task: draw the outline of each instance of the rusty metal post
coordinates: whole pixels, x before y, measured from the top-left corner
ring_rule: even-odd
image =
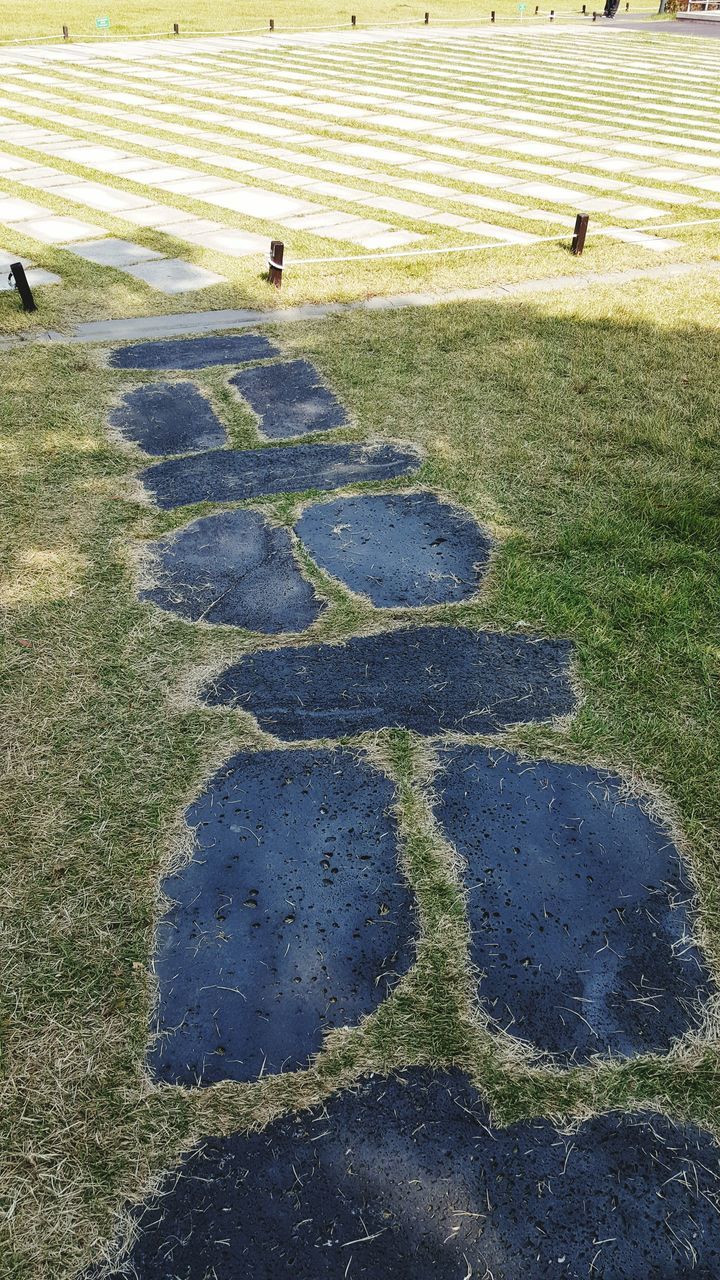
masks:
[[[284,249],[284,243],[277,240],[272,240],[270,248],[270,258],[268,263],[269,269],[269,280],[276,288],[280,289],[282,284]]]
[[[589,215],[578,214],[576,218],[571,247],[572,253],[577,256],[581,256],[584,250],[586,237],[589,221]]]
[[[15,262],[10,265],[10,274],[14,280],[18,292],[22,301],[23,309],[27,312],[33,312],[37,310],[36,305],[32,291],[28,282],[24,267],[20,262]]]

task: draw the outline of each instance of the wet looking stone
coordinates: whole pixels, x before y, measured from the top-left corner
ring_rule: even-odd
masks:
[[[586,766],[546,762],[531,764],[508,754],[473,746],[446,748],[441,754],[443,771],[435,783],[439,797],[436,814],[443,830],[465,860],[473,962],[482,974],[478,990],[490,1015],[503,1028],[540,1049],[577,1063],[597,1054],[666,1053],[674,1039],[698,1024],[695,1002],[708,996],[711,984],[701,955],[687,940],[693,925],[687,905],[692,894],[670,834],[648,817],[637,799],[625,797],[620,779]]]
[[[309,507],[296,526],[296,532],[318,564],[354,591],[366,595],[378,607],[417,607],[465,600],[477,593],[479,570],[486,564],[492,542],[470,516],[437,499],[431,492],[356,496]]]
[[[246,450],[217,450],[182,459],[172,459],[145,469],[139,477],[159,507],[168,509],[204,501],[224,502],[241,501],[257,496],[312,490],[331,490],[355,483],[378,482],[415,473],[421,464],[420,452],[411,446],[377,445],[320,444]]]
[[[308,1057],[320,1050],[326,1029],[356,1022],[382,1002],[395,980],[412,963],[413,920],[411,898],[398,867],[396,829],[389,812],[395,794],[390,781],[348,751],[304,750],[241,753],[222,767],[187,813],[188,826],[197,831],[194,860],[162,885],[174,905],[160,923],[155,967],[159,986],[159,1042],[151,1057],[152,1070],[162,1080],[189,1085],[229,1079],[247,1081],[264,1074],[306,1066]]]
[[[114,349],[110,354],[109,362],[112,367],[129,369],[162,369],[183,370],[196,369],[217,365],[225,365],[270,358],[279,354],[278,348],[264,337],[256,334],[245,334],[237,336],[216,336],[144,342]]]
[[[400,1079],[373,1078],[355,1091],[332,1096],[326,1106],[275,1121],[263,1132],[204,1139],[147,1205],[130,1210],[141,1230],[129,1257],[139,1280],[204,1280],[212,1275],[227,1280],[438,1280],[493,1276],[495,1280],[588,1280],[675,1280],[691,1274],[699,1280],[715,1280],[720,1273],[719,1150],[710,1135],[690,1124],[677,1127],[658,1114],[607,1115],[585,1122],[577,1133],[564,1137],[546,1120],[520,1122],[505,1129],[493,1127],[486,1107],[458,1072],[439,1077],[414,1069]]]
[[[223,446],[227,441],[225,428],[216,416],[208,401],[192,383],[186,382],[154,382],[137,387],[125,393],[120,404],[110,412],[109,423],[128,440],[136,444],[148,454],[163,455],[211,449]]]
[[[233,705],[253,713],[263,729],[285,741],[344,736],[382,727],[404,727],[429,736],[453,730],[471,733],[487,733],[518,722],[546,720],[571,711],[575,703],[568,672],[570,648],[568,642],[448,627],[423,627],[398,630],[352,639],[343,644],[290,647],[253,654],[227,669],[202,694],[207,705]]]
[[[273,438],[286,438],[339,427],[346,424],[345,411],[332,393],[320,382],[319,373],[309,361],[295,360],[245,370],[233,376],[229,381],[250,404],[260,419],[259,426],[264,435]]]
[[[140,597],[189,620],[228,624],[270,634],[303,630],[318,618],[325,605],[316,595],[313,587],[303,576],[292,554],[290,536],[285,528],[273,527],[257,512],[245,510],[224,512],[194,521],[175,535],[147,544],[154,558],[155,585],[141,590]]]

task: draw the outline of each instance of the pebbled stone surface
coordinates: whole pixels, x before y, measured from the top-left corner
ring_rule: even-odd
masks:
[[[260,430],[269,438],[286,438],[339,427],[346,424],[345,411],[332,392],[321,383],[318,371],[307,360],[294,360],[242,371],[230,378],[230,382],[249,403],[260,419]]]
[[[111,367],[130,369],[196,369],[216,365],[225,365],[270,358],[280,354],[278,348],[265,337],[257,334],[245,334],[237,336],[216,336],[144,342],[111,350],[109,361]]]
[[[233,510],[195,520],[175,535],[147,544],[154,558],[156,585],[141,590],[140,597],[189,620],[228,624],[270,634],[303,630],[318,618],[325,605],[316,595],[313,587],[303,576],[292,554],[290,537],[286,529],[272,526],[256,511]]]
[[[572,1137],[559,1134],[547,1120],[521,1122],[503,1130],[493,1127],[486,1107],[459,1072],[434,1078],[428,1071],[412,1070],[399,1079],[373,1078],[356,1091],[333,1096],[324,1107],[274,1121],[264,1132],[203,1139],[148,1204],[131,1210],[141,1229],[126,1271],[115,1271],[113,1280],[129,1273],[146,1280],[384,1280],[462,1280],[465,1276],[502,1280],[678,1280],[715,1280],[720,1273],[719,1150],[710,1135],[690,1124],[676,1127],[658,1114],[608,1115],[588,1121]]]
[[[546,720],[573,710],[575,701],[568,674],[569,643],[449,627],[406,628],[348,640],[345,644],[292,647],[250,655],[220,674],[202,693],[206,705],[233,705],[253,713],[263,729],[286,741],[327,737],[341,737],[383,727],[401,727],[432,735],[453,730],[484,734],[518,722]]]
[[[247,1081],[264,1074],[306,1066],[308,1057],[319,1050],[327,1028],[355,1023],[383,1000],[398,974],[410,968],[414,928],[410,894],[398,869],[396,828],[389,814],[395,790],[385,777],[348,751],[303,750],[242,753],[229,760],[208,784],[202,796],[187,812],[187,824],[196,830],[197,847],[192,862],[162,885],[175,904],[159,924],[156,969],[160,992],[159,1029],[164,1033],[151,1057],[152,1070],[161,1080],[190,1085],[229,1079]]]
[[[483,974],[478,991],[493,1019],[513,1034],[572,1063],[600,1054],[666,1053],[673,1039],[698,1023],[693,1003],[708,996],[711,986],[704,960],[685,940],[693,926],[687,902],[693,896],[670,833],[647,817],[637,800],[622,797],[620,779],[586,766],[546,762],[532,764],[505,753],[469,745],[442,750],[436,815],[447,836],[466,861],[472,961]]]
[[[465,600],[477,592],[480,571],[487,561],[492,542],[472,518],[427,492],[408,494],[361,495],[307,508],[294,529],[318,564],[357,593],[365,594],[378,607],[417,607]]]
[[[140,479],[159,507],[169,509],[202,501],[225,502],[240,501],[262,495],[313,490],[331,490],[355,483],[381,481],[414,473],[421,464],[420,452],[411,446],[342,444],[332,445],[318,444],[248,450],[214,450],[186,459],[171,459],[148,468],[140,473]]]
[[[154,382],[133,388],[124,395],[120,404],[109,413],[109,424],[150,455],[164,455],[211,449],[223,446],[228,441],[224,427],[201,392],[190,382]]]

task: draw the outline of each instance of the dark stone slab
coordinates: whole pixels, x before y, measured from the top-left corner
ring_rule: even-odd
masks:
[[[523,1122],[498,1130],[472,1088],[456,1073],[437,1078],[416,1069],[401,1080],[372,1079],[356,1092],[333,1096],[324,1108],[281,1119],[260,1133],[204,1139],[146,1206],[131,1209],[141,1231],[130,1258],[138,1280],[375,1280],[490,1280],[682,1280],[716,1280],[720,1273],[719,1150],[709,1134],[690,1124],[677,1127],[658,1114],[608,1115],[587,1122],[569,1138],[544,1121]]]
[[[191,382],[154,382],[137,387],[125,393],[120,404],[109,413],[110,425],[149,454],[163,455],[211,449],[223,446],[227,441],[226,432],[207,400]]]
[[[261,431],[270,438],[286,438],[340,427],[346,423],[345,411],[334,395],[321,383],[319,373],[309,361],[293,360],[243,371],[231,377],[230,382],[250,404],[259,417]]]
[[[164,892],[177,903],[159,925],[156,967],[160,993],[159,1028],[164,1033],[150,1063],[159,1079],[190,1085],[229,1079],[246,1081],[271,1072],[306,1066],[308,1057],[320,1050],[325,1029],[356,1022],[383,1001],[397,974],[408,969],[412,959],[413,922],[410,896],[398,869],[395,826],[388,812],[395,794],[389,780],[348,752],[299,750],[237,754],[222,767],[187,814],[188,826],[196,828],[197,850],[191,863],[163,884]]]
[[[411,446],[338,444],[334,445],[302,445],[252,450],[216,450],[185,459],[172,459],[148,468],[139,476],[158,506],[167,509],[204,501],[235,502],[263,495],[311,490],[331,490],[356,483],[381,481],[412,474],[420,467],[420,453]]]
[[[472,959],[483,975],[478,989],[491,1016],[504,1028],[541,1049],[578,1062],[600,1052],[627,1055],[667,1051],[673,1039],[698,1023],[693,1003],[710,995],[711,984],[701,954],[684,940],[693,926],[687,903],[692,894],[670,834],[645,815],[637,800],[622,797],[620,780],[592,768],[544,761],[533,765],[501,752],[465,745],[441,752],[445,771],[436,782],[441,798],[435,811],[443,829],[467,863],[468,908],[472,934]]]
[[[478,588],[478,571],[487,561],[492,542],[471,517],[438,500],[431,492],[406,494],[361,495],[309,507],[296,526],[296,532],[319,565],[355,591],[368,596],[377,607],[423,606],[460,601],[474,595]]]
[[[289,533],[286,529],[272,526],[256,511],[232,510],[196,520],[175,535],[147,544],[154,556],[156,585],[141,591],[141,597],[192,621],[227,624],[267,633],[302,630],[315,621],[325,607],[316,595],[313,587],[303,576],[292,553]]]
[[[208,705],[233,705],[253,712],[262,727],[283,740],[339,737],[385,727],[402,727],[431,735],[453,730],[484,734],[518,722],[549,719],[572,710],[575,702],[568,676],[569,643],[496,633],[477,633],[463,628],[425,627],[405,629],[352,639],[344,644],[303,646],[253,654],[223,672],[202,696]]]
[[[195,369],[216,365],[226,365],[269,358],[279,354],[278,348],[265,337],[255,334],[244,334],[237,336],[213,336],[183,339],[169,339],[139,343],[114,349],[110,354],[109,362],[112,367],[131,369]]]

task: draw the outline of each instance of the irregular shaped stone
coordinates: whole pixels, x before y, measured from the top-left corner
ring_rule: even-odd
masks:
[[[719,1149],[709,1134],[691,1124],[677,1126],[655,1113],[611,1114],[587,1121],[572,1137],[560,1134],[547,1120],[522,1122],[505,1129],[493,1128],[487,1108],[458,1072],[438,1077],[415,1069],[399,1079],[372,1078],[356,1091],[333,1096],[325,1106],[274,1121],[264,1132],[203,1139],[146,1205],[130,1209],[141,1231],[128,1259],[138,1280],[204,1280],[211,1276],[237,1280],[459,1280],[469,1276],[499,1280],[588,1280],[675,1280],[691,1274],[698,1280],[715,1280],[720,1272]]]
[[[307,360],[294,360],[242,371],[231,378],[230,382],[250,404],[259,417],[260,430],[267,436],[273,438],[286,438],[339,427],[346,423],[345,411],[332,393],[321,383],[318,371]]]
[[[252,712],[264,730],[286,741],[327,737],[341,737],[384,727],[399,727],[430,735],[453,731],[488,733],[519,722],[548,719],[571,711],[575,703],[568,672],[569,646],[568,642],[447,627],[425,627],[399,630],[352,639],[343,644],[301,646],[253,654],[227,669],[202,694],[207,705],[232,705]]]
[[[419,451],[410,446],[345,444],[331,445],[302,445],[251,450],[214,450],[189,459],[173,459],[148,468],[139,476],[159,507],[168,509],[203,501],[222,502],[242,501],[256,496],[312,490],[331,490],[360,482],[377,482],[411,474],[419,468],[421,460]]]
[[[436,815],[446,835],[466,861],[472,960],[482,974],[478,991],[493,1019],[513,1034],[573,1063],[597,1054],[666,1053],[674,1039],[697,1024],[696,1001],[707,998],[712,986],[702,957],[687,940],[693,924],[687,903],[692,894],[670,833],[649,818],[637,800],[623,796],[621,779],[589,767],[544,761],[533,765],[512,755],[475,746],[444,749]]]
[[[477,593],[479,569],[486,564],[492,542],[471,517],[438,500],[431,492],[357,496],[308,507],[294,529],[318,564],[357,593],[365,594],[378,607],[426,606],[463,600]]]
[[[261,1074],[305,1066],[309,1056],[320,1050],[326,1029],[356,1022],[382,1002],[395,978],[411,965],[413,924],[410,897],[398,870],[395,826],[388,812],[395,793],[388,779],[346,751],[302,750],[241,753],[225,763],[187,814],[188,825],[196,830],[197,848],[192,862],[164,883],[164,891],[175,904],[160,923],[155,967],[159,985],[159,1027],[161,1038],[151,1057],[154,1073],[163,1080],[190,1085],[228,1079],[251,1081]]]
[[[225,430],[207,400],[191,382],[153,382],[136,387],[126,393],[118,406],[111,411],[109,418],[110,425],[149,454],[164,455],[211,449],[224,445],[227,439]]]
[[[112,367],[146,369],[173,369],[186,370],[218,365],[225,365],[268,358],[279,354],[278,348],[263,336],[255,334],[243,334],[232,336],[216,336],[144,342],[114,349],[110,354],[109,362]]]
[[[156,561],[156,585],[142,590],[141,598],[152,601],[162,608],[192,620],[233,625],[270,634],[302,630],[316,620],[326,605],[317,598],[312,586],[302,575],[292,553],[289,534],[284,528],[272,527],[258,512],[234,509],[194,521],[176,535],[147,544]]]

